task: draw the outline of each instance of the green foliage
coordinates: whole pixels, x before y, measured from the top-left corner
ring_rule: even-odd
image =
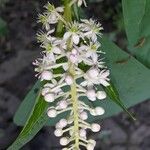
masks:
[[[18,109],[18,111],[17,111],[15,116],[14,117],[14,122],[17,122],[19,119],[19,122],[24,122],[23,124],[25,124],[24,119],[25,120],[27,121],[27,120],[30,115],[31,111],[35,104],[36,102],[36,97],[37,97],[40,90],[41,84],[38,80],[33,87],[26,96],[25,98]],[[24,114],[20,113],[23,111],[24,111]],[[29,109],[30,111],[28,111]],[[19,123],[18,125],[20,125]]]
[[[7,24],[1,17],[0,19],[0,37],[5,36],[7,33]]]
[[[126,30],[127,36],[129,43],[129,48],[128,50],[140,61],[145,65],[150,68],[150,21],[149,23],[150,17],[150,1],[148,0],[122,0],[123,13],[124,17],[125,28]]]
[[[112,82],[110,85],[111,86],[105,87],[104,86],[104,90],[105,90],[107,94],[110,99],[124,110],[133,120],[136,120],[133,116],[127,109],[121,100],[119,94],[117,90],[113,84]]]
[[[7,4],[8,0],[0,0],[0,7],[3,7],[5,4],[6,2]]]

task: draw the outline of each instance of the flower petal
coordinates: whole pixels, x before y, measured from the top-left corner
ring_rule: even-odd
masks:
[[[71,32],[66,32],[63,37],[63,38],[65,41],[69,39],[68,38],[71,36]]]
[[[73,43],[77,45],[79,42],[79,36],[77,34],[73,34],[72,37]]]

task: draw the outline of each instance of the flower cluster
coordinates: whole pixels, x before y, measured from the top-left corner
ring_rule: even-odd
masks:
[[[87,139],[86,133],[86,129],[90,129],[94,132],[98,132],[101,128],[99,124],[95,123],[88,123],[88,119],[89,115],[96,116],[103,115],[105,111],[102,107],[95,107],[97,108],[90,107],[89,103],[98,100],[102,100],[106,98],[106,93],[98,88],[98,85],[109,86],[109,70],[105,67],[104,63],[100,57],[101,51],[97,51],[100,46],[100,44],[97,39],[97,36],[101,36],[100,31],[103,29],[100,24],[91,19],[89,20],[81,20],[81,22],[72,21],[67,23],[63,17],[63,7],[56,8],[52,5],[49,2],[46,6],[46,12],[38,17],[41,23],[42,22],[46,32],[40,32],[38,35],[38,39],[41,43],[41,47],[45,49],[42,53],[42,58],[37,59],[32,63],[36,66],[35,70],[39,79],[45,83],[41,93],[46,101],[50,103],[54,103],[55,105],[48,108],[47,113],[50,118],[53,118],[60,114],[65,112],[66,116],[69,116],[60,120],[56,125],[56,129],[54,134],[58,137],[63,136],[60,140],[60,144],[63,146],[67,146],[67,148],[63,148],[63,150],[79,150],[82,146],[89,150],[93,150],[96,144],[95,140]],[[61,21],[65,24],[64,29],[64,33],[63,37],[58,37],[54,36],[55,30],[53,25],[59,22],[57,21]],[[78,4],[81,5],[84,0],[78,0]],[[86,97],[88,101],[84,99]]]

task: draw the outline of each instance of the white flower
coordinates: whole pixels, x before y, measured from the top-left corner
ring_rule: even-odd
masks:
[[[45,7],[47,11],[43,14],[40,14],[39,17],[39,22],[43,23],[44,26],[47,31],[50,30],[50,24],[55,24],[59,21],[57,20],[60,20],[64,22],[64,20],[62,16],[61,17],[61,13],[64,11],[64,7],[59,7],[55,8],[53,4],[52,6],[49,2]]]
[[[102,28],[100,23],[96,23],[94,20],[90,19],[91,20],[82,19],[83,24],[82,25],[82,31],[84,32],[83,35],[84,36],[90,39],[92,39],[93,42],[96,42],[97,40],[97,35],[101,36],[101,35],[100,31],[104,28]]]
[[[109,70],[102,70],[99,75],[99,83],[106,87],[107,86],[111,85],[109,83],[109,81],[110,79],[108,77],[110,73]]]
[[[71,39],[71,43],[72,42],[77,45],[79,44],[80,36],[81,38],[80,28],[79,24],[77,22],[73,22],[69,24],[68,25],[68,30],[64,35],[63,39],[66,41],[69,39]]]
[[[97,85],[102,84],[104,86],[108,86],[110,85],[108,81],[109,81],[109,78],[108,77],[110,73],[109,70],[104,70],[100,71],[96,69],[91,68],[93,69],[88,70],[86,74],[84,75],[85,81],[84,81],[80,84],[83,86],[93,86],[94,84]],[[96,73],[94,73],[94,72],[98,72],[98,74]],[[92,73],[93,71],[93,74]]]
[[[86,45],[84,44],[83,44],[78,48],[82,58],[84,62],[85,63],[89,65],[93,65],[91,66],[102,63],[100,62],[98,62],[98,57],[97,50],[100,46],[100,43],[98,42],[95,43],[91,42],[90,43]]]
[[[62,17],[61,19],[61,15],[60,12],[61,14],[64,10],[64,8],[63,7],[59,7],[55,8],[53,4],[52,6],[49,2],[45,7],[47,9],[48,19],[49,20],[47,20],[49,24],[53,24],[57,23],[60,18],[61,21]]]
[[[33,66],[34,64],[36,66],[35,71],[39,73],[35,76],[39,76],[37,77],[41,78],[41,74],[45,71],[48,70],[48,67],[54,64],[55,64],[55,59],[53,55],[49,54],[43,54],[43,58],[39,58],[33,62]],[[44,80],[44,77],[43,78]]]
[[[54,33],[55,29],[52,29],[50,30],[46,33],[45,33],[42,31],[38,32],[37,34],[37,38],[38,42],[43,43],[41,44],[49,42],[52,43],[55,39],[56,41],[56,37],[52,37],[51,34]]]
[[[64,52],[63,48],[64,48],[66,43],[65,43],[61,40],[57,38],[54,38],[50,36],[45,37],[48,39],[44,41],[43,41],[41,45],[42,48],[46,50],[43,52],[49,52],[54,54],[58,54],[56,55],[61,54]]]

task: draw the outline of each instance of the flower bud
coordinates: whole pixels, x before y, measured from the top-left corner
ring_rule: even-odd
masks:
[[[64,137],[63,136],[60,140],[60,144],[63,146],[67,145],[69,142],[68,138]]]
[[[106,112],[105,111],[102,107],[96,107],[95,109],[95,113],[98,115],[102,115]]]
[[[87,113],[83,111],[83,112],[80,113],[80,117],[82,120],[86,120],[88,117]]]
[[[96,95],[97,95],[97,98],[101,100],[106,98],[106,93],[103,91],[98,91]]]
[[[43,88],[41,92],[41,93],[44,97],[46,94],[47,93],[51,90],[48,88]]]
[[[44,80],[51,80],[53,76],[53,74],[49,71],[43,71],[41,74],[41,78],[42,82]]]
[[[91,130],[94,132],[99,132],[100,130],[100,125],[95,123],[94,122],[91,126]]]
[[[62,128],[66,127],[67,125],[67,120],[65,119],[61,119],[59,122],[59,126]]]
[[[84,129],[80,129],[80,137],[86,138],[86,130]]]
[[[97,116],[95,109],[91,109],[90,114],[94,116]]]
[[[50,108],[49,110],[48,108],[47,115],[51,118],[53,118],[57,116],[57,112],[54,108]]]
[[[87,146],[87,150],[94,150],[94,145],[90,143],[88,143]]]
[[[88,90],[86,93],[87,97],[92,101],[95,101],[96,99],[96,95],[95,90],[91,89],[92,90]]]
[[[87,141],[95,146],[96,145],[96,141],[92,139],[90,139]]]
[[[54,133],[56,137],[59,137],[63,135],[63,133],[62,129],[56,129]]]
[[[54,98],[54,94],[53,93],[49,93],[44,96],[45,101],[49,102],[53,102],[55,97]]]
[[[64,109],[67,108],[68,104],[65,100],[63,100],[59,102],[58,105],[60,109]]]

